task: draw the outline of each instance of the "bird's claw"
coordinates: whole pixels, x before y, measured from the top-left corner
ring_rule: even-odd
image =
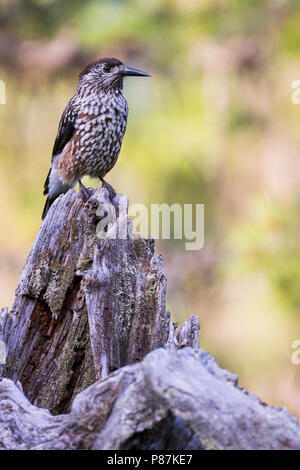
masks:
[[[85,187],[81,181],[80,179],[79,181],[79,185],[80,189],[79,191],[82,198],[85,202],[89,199],[91,195],[90,194],[89,190]]]
[[[113,200],[117,193],[116,192],[112,186],[108,183],[101,177],[100,179],[102,183],[102,187],[108,190],[110,200],[113,201]]]

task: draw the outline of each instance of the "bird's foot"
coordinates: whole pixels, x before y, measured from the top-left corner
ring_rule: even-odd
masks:
[[[110,200],[113,201],[113,200],[117,193],[111,185],[105,181],[103,177],[100,177],[100,179],[102,183],[102,187],[108,190]]]
[[[78,181],[80,189],[79,191],[82,198],[85,202],[89,199],[91,195],[89,190],[85,187],[81,181],[81,180]]]

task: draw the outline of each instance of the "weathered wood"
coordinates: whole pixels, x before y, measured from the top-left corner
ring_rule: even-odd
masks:
[[[132,233],[127,198],[116,194],[111,202],[107,189],[93,190],[87,203],[76,192],[70,191],[55,202],[43,224],[23,270],[12,310],[2,309],[0,320],[0,449],[272,449],[300,449],[300,428],[298,422],[286,410],[268,406],[237,385],[237,376],[219,367],[212,356],[199,348],[199,319],[194,314],[178,330],[166,309],[166,284],[161,257],[155,254],[153,239],[143,239]],[[117,219],[111,218],[114,211]]]
[[[200,327],[199,323],[199,319],[197,315],[193,315],[183,323],[177,331],[178,323],[171,323],[170,326],[169,338],[168,339],[167,346],[172,349],[176,348],[179,349],[183,347],[190,346],[194,348],[199,348],[199,331]]]
[[[166,311],[166,281],[163,270],[162,258],[154,253],[154,245],[152,239],[144,240],[139,238],[122,240],[116,239],[112,240],[108,239],[100,248],[95,250],[93,266],[84,277],[84,289],[90,325],[91,342],[94,355],[97,378],[103,378],[113,371],[126,364],[130,364],[140,361],[146,353],[160,346],[165,345],[168,339],[170,322],[169,315]]]
[[[166,285],[161,256],[154,254],[154,243],[152,239],[143,239],[131,233],[131,225],[127,214],[128,202],[126,197],[117,194],[111,202],[107,189],[91,190],[91,198],[86,202],[82,199],[81,194],[71,190],[55,202],[42,226],[23,270],[17,290],[14,304],[11,313],[3,310],[0,317],[0,340],[4,341],[7,351],[6,364],[0,366],[0,375],[20,382],[26,395],[34,404],[47,408],[54,413],[66,412],[75,395],[96,380],[127,364],[138,362],[150,351],[167,343],[170,323],[166,305]],[[102,220],[104,226],[110,221],[103,239],[99,237],[99,224]],[[125,239],[113,238],[116,233],[120,235],[125,226]],[[110,217],[115,211],[116,221]],[[127,228],[131,235],[127,237]]]
[[[69,414],[53,416],[46,410],[32,406],[17,386],[9,379],[0,379],[0,449],[151,449],[155,450],[168,449],[190,450],[195,449],[300,449],[300,428],[296,420],[286,410],[268,406],[254,396],[237,386],[237,378],[217,365],[213,357],[204,351],[187,347],[182,349],[157,349],[146,356],[141,363],[124,367],[92,385],[76,397]]]

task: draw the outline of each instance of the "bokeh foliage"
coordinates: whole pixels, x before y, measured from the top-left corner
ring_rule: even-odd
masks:
[[[275,403],[288,403],[291,410],[300,414],[294,398],[299,381],[299,371],[290,363],[290,343],[300,335],[300,280],[299,205],[300,197],[299,133],[300,107],[291,103],[291,82],[299,78],[300,48],[299,29],[300,3],[292,0],[109,0],[1,0],[0,28],[21,46],[10,62],[1,64],[0,77],[7,85],[7,104],[0,107],[1,184],[0,189],[2,215],[1,250],[3,267],[0,271],[6,289],[0,290],[1,304],[11,301],[19,270],[38,229],[43,202],[42,188],[61,111],[75,90],[77,72],[88,58],[113,54],[152,73],[152,80],[127,81],[126,92],[130,108],[128,127],[119,162],[107,179],[121,192],[128,194],[132,203],[205,203],[205,248],[199,253],[184,252],[184,245],[172,240],[158,244],[164,254],[169,282],[169,306],[175,319],[183,320],[188,313],[199,313],[203,329],[201,333],[202,344],[210,349],[225,366],[240,374],[243,383]],[[50,70],[26,66],[26,45],[41,47],[61,36],[73,40],[78,52],[76,61]],[[9,271],[11,283],[6,284]]]

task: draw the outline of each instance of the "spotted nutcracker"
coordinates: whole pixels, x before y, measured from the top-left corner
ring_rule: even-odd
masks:
[[[114,166],[118,158],[126,128],[128,112],[128,104],[122,92],[123,88],[123,77],[128,76],[150,76],[149,74],[125,65],[119,60],[114,58],[103,58],[87,65],[80,74],[77,91],[66,106],[61,118],[52,154],[51,167],[44,186],[44,194],[48,195],[41,219],[44,219],[51,205],[59,195],[65,193],[79,182],[81,190],[86,197],[87,191],[80,180],[85,176],[97,177],[110,189],[110,185],[104,181],[104,177]]]

